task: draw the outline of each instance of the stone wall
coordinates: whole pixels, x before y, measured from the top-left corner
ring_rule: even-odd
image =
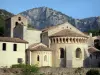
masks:
[[[100,69],[98,68],[40,68],[39,73],[37,74],[33,74],[36,75],[86,75],[87,71],[91,70],[89,69],[94,69],[99,70],[100,73]],[[13,69],[8,68],[10,69],[4,68],[2,69],[0,69],[0,75],[24,75],[23,70],[21,69],[15,68],[17,69],[11,68]]]
[[[98,68],[40,68],[39,72],[44,75],[86,75],[87,72],[91,69],[95,69],[99,70],[100,73],[100,69]]]

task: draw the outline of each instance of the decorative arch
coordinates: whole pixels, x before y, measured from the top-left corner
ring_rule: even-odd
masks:
[[[55,39],[53,37],[53,41],[55,44]]]
[[[72,42],[72,38],[70,38],[70,42]]]
[[[62,38],[60,38],[60,43],[62,43]]]
[[[65,38],[63,38],[63,42],[65,43]]]
[[[76,58],[81,58],[82,54],[81,50],[82,49],[78,48],[76,50]]]
[[[56,42],[58,43],[58,38],[56,38]]]
[[[75,38],[73,38],[73,42],[75,43]]]
[[[68,38],[66,38],[67,43],[68,42]]]

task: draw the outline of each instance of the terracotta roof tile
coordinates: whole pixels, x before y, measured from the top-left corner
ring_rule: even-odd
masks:
[[[41,43],[37,43],[32,45],[28,48],[30,51],[53,51],[45,45]]]
[[[0,37],[0,41],[3,42],[10,42],[23,43],[29,43],[27,41],[17,38],[5,37]]]
[[[62,30],[50,36],[51,37],[61,37],[65,36],[72,37],[87,37],[87,36],[77,33],[69,29],[65,29],[63,30]]]

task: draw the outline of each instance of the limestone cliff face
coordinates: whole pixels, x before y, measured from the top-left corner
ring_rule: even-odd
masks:
[[[50,8],[45,7],[41,7],[39,8],[35,8],[22,12],[21,14],[29,19],[30,22],[35,28],[42,29],[46,27],[47,27],[59,24],[65,23],[66,21],[73,20],[72,18],[60,12],[54,10]]]
[[[30,9],[20,13],[21,14],[29,19],[30,24],[34,26],[35,28],[39,29],[43,29],[43,28],[55,25],[61,24],[66,22],[67,21],[76,27],[80,30],[82,31],[86,31],[96,29],[100,29],[100,16],[98,17],[93,17],[82,19],[75,19],[64,14],[60,12],[47,7],[38,7],[40,8],[36,8]],[[0,27],[4,25],[4,20],[7,19],[3,16],[11,17],[12,15],[12,14],[9,16],[6,10],[0,9]]]
[[[32,24],[35,28],[39,29],[43,29],[43,28],[55,25],[61,24],[66,22],[67,21],[76,27],[80,30],[83,31],[87,31],[93,29],[100,29],[100,17],[93,17],[82,19],[75,19],[64,14],[60,12],[47,7],[38,7],[40,8],[35,8],[25,11],[21,13],[19,14],[21,14],[29,19],[31,26]]]

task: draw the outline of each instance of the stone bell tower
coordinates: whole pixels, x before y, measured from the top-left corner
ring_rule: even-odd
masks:
[[[4,21],[6,21],[5,24],[5,33],[4,31],[5,36],[10,37],[15,37],[19,38],[24,39],[25,33],[27,30],[28,20],[24,17],[22,15],[18,14],[19,15],[16,15],[6,20]]]

